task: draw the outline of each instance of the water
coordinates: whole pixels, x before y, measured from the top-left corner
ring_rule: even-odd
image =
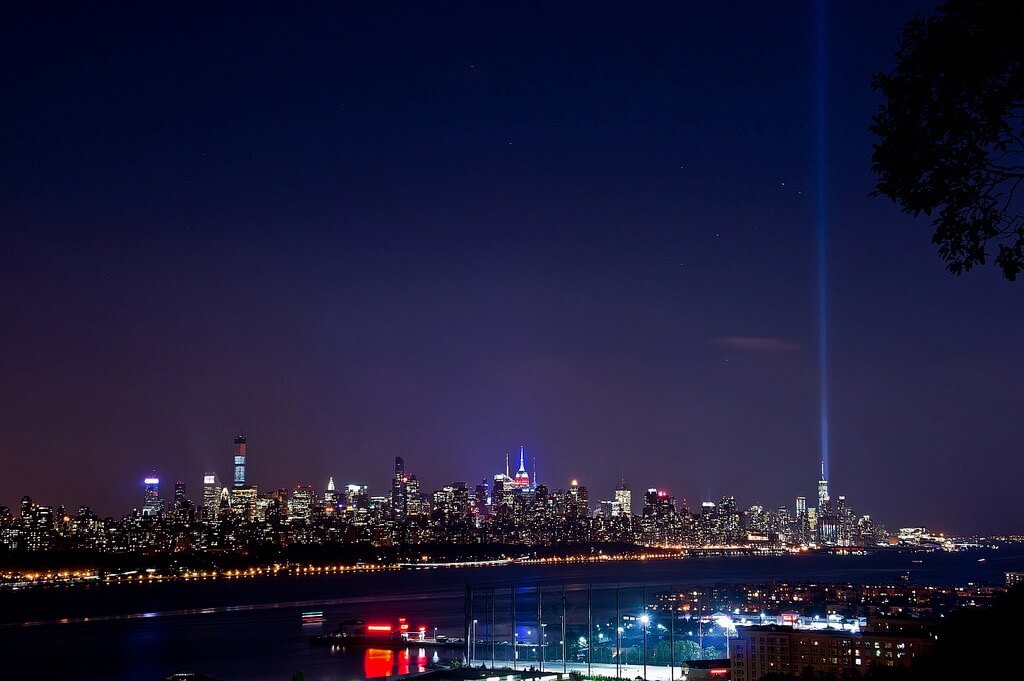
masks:
[[[820,556],[697,558],[669,561],[421,570],[394,572],[106,586],[98,585],[87,589],[30,591],[0,594],[0,657],[8,669],[34,670],[39,678],[89,681],[154,680],[178,670],[198,671],[226,681],[289,680],[293,672],[302,670],[309,681],[347,681],[419,670],[434,657],[430,649],[411,648],[407,651],[334,650],[310,645],[308,637],[322,628],[301,624],[302,611],[324,610],[327,631],[349,616],[386,621],[407,616],[412,627],[462,637],[465,584],[473,584],[479,658],[490,659],[491,588],[493,592],[494,639],[511,638],[509,584],[517,585],[517,635],[524,644],[537,641],[535,587],[541,588],[548,641],[559,633],[562,590],[566,589],[567,628],[586,624],[588,589],[592,584],[595,622],[611,624],[615,588],[618,584],[622,614],[641,608],[644,583],[650,596],[669,587],[721,583],[811,580],[897,583],[908,571],[913,582],[943,584],[975,582],[1002,583],[1004,571],[1024,570],[1024,546],[953,554],[882,553],[870,556]],[[454,657],[458,651],[440,651],[441,658]]]

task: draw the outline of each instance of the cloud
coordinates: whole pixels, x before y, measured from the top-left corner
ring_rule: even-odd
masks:
[[[711,342],[716,346],[742,350],[762,352],[785,352],[797,350],[801,347],[798,343],[781,338],[741,336],[712,337]]]

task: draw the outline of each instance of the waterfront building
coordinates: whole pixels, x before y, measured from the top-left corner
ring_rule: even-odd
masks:
[[[17,545],[30,553],[50,551],[54,548],[55,532],[54,518],[52,507],[37,504],[27,495],[21,500],[21,513],[20,517],[21,533],[16,539]]]

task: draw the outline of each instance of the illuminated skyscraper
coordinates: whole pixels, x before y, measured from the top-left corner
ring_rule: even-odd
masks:
[[[144,478],[144,484],[145,488],[143,509],[142,511],[144,515],[158,515],[162,510],[162,501],[159,496],[159,479],[154,476]]]
[[[822,460],[821,465],[821,478],[818,483],[818,505],[817,510],[819,516],[826,512],[826,507],[829,501],[828,481],[825,478],[824,463]]]
[[[216,473],[209,472],[204,474],[203,481],[203,494],[202,501],[205,513],[210,518],[214,518],[219,514],[221,485]]]
[[[236,488],[241,488],[246,486],[246,439],[243,433],[234,438],[234,471],[233,486]]]
[[[314,495],[314,490],[310,485],[297,486],[291,494],[289,519],[293,521],[308,522],[311,518]]]
[[[567,492],[567,506],[566,508],[568,516],[580,519],[585,518],[589,515],[589,499],[587,487],[579,484],[578,480],[573,479]]]
[[[344,501],[346,508],[354,510],[361,509],[367,509],[369,505],[368,485],[348,484],[345,489],[344,497]]]
[[[514,483],[517,488],[524,489],[528,489],[530,486],[530,477],[525,467],[525,449],[522,445],[520,451],[520,459],[519,468],[514,478]]]
[[[473,501],[475,515],[480,522],[489,515],[491,502],[490,487],[486,478],[483,478],[480,483],[476,485]]]
[[[338,505],[339,495],[336,489],[335,483],[332,475],[329,479],[326,490],[323,497],[325,511],[329,513],[333,512]]]
[[[229,496],[229,502],[231,510],[235,515],[243,517],[247,520],[251,520],[255,517],[257,504],[258,492],[257,488],[253,486],[247,486],[236,488],[231,490]]]
[[[631,515],[631,492],[625,481],[621,481],[620,485],[615,491],[614,500],[618,502],[620,513],[625,516]]]
[[[492,512],[501,505],[511,506],[513,502],[515,486],[514,479],[503,473],[498,473],[493,477],[492,498]]]
[[[414,473],[406,478],[405,491],[406,515],[409,517],[416,516],[427,513],[427,506],[424,502],[419,481]]]
[[[392,485],[391,495],[392,515],[395,520],[399,522],[405,522],[407,515],[406,479],[404,469],[404,461],[402,457],[395,456],[395,467]]]
[[[795,502],[796,515],[795,522],[795,533],[798,543],[807,544],[811,542],[811,527],[809,511],[807,507],[806,497],[798,496]]]
[[[186,499],[186,483],[180,480],[175,482],[174,489],[174,506],[176,511],[184,507]]]

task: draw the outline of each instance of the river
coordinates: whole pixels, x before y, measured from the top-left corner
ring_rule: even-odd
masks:
[[[548,639],[560,626],[560,600],[565,589],[567,629],[586,625],[588,593],[593,594],[594,621],[610,625],[617,590],[622,614],[640,608],[645,587],[649,596],[672,587],[721,583],[757,583],[775,580],[851,581],[861,583],[896,583],[908,574],[911,582],[936,584],[1003,583],[1003,572],[1024,569],[1024,546],[1008,546],[998,550],[918,554],[883,552],[868,556],[717,557],[583,564],[415,570],[143,584],[113,585],[0,593],[0,656],[7,670],[34,670],[34,678],[86,681],[153,681],[176,671],[197,671],[224,681],[288,681],[297,670],[309,681],[348,681],[419,670],[433,658],[432,650],[413,647],[406,651],[338,650],[310,645],[309,636],[335,627],[344,618],[359,617],[390,622],[405,616],[414,630],[422,626],[429,633],[463,636],[465,585],[473,587],[473,619],[477,619],[478,657],[489,661],[491,619],[496,640],[511,638],[509,585],[516,585],[517,636],[525,643],[536,639],[536,589],[541,591]],[[303,625],[300,614],[313,609],[325,612],[324,625]]]

